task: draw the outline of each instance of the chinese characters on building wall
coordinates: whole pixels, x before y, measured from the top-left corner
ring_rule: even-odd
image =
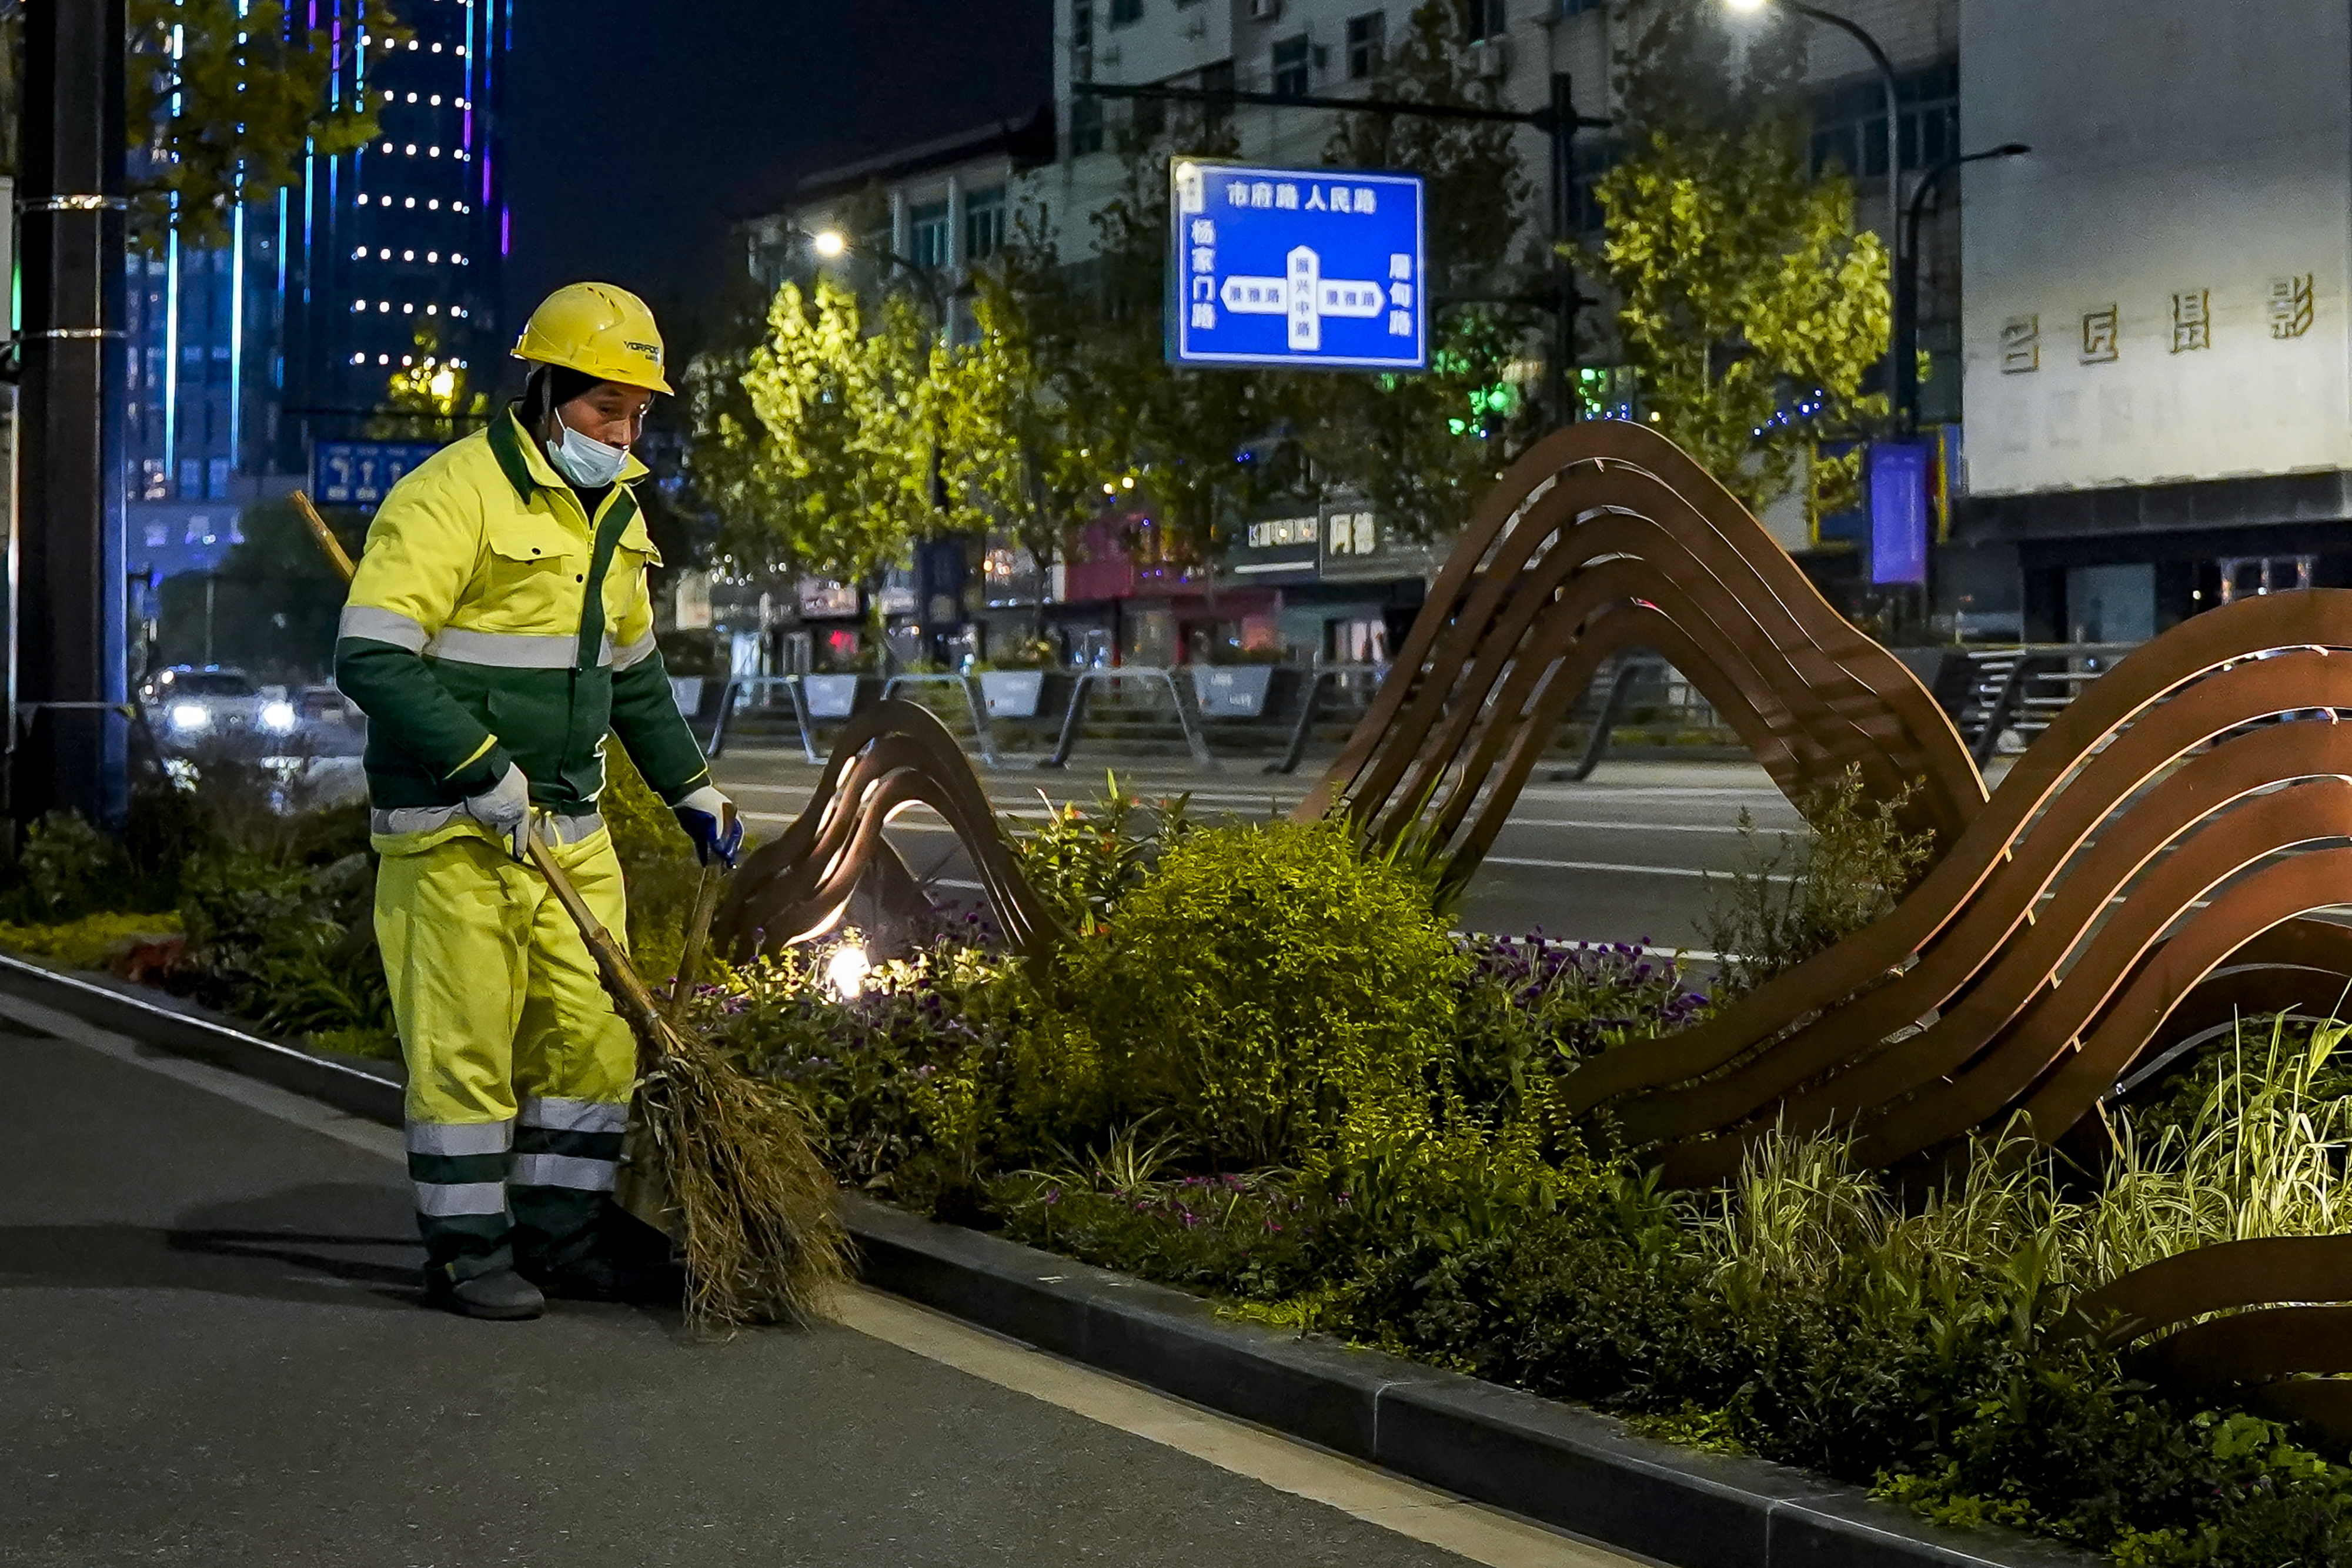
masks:
[[[2266,313],[2270,338],[2290,341],[2306,335],[2315,322],[2315,273],[2272,278],[2267,285]],[[2176,355],[2213,349],[2216,330],[2211,287],[2200,286],[2174,291],[2169,297],[2169,351]],[[2124,305],[2109,302],[2081,310],[2078,362],[2086,365],[2114,363],[2123,357]],[[2042,369],[2041,318],[2037,314],[2006,318],[1999,329],[1998,362],[2001,374],[2032,374]]]

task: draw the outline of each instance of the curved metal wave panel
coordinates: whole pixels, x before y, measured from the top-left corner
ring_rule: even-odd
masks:
[[[1455,881],[1468,876],[1489,846],[1557,725],[1607,654],[1630,646],[1654,647],[1710,699],[1791,799],[1801,801],[1857,765],[1873,792],[1890,798],[1916,781],[1913,818],[1948,842],[1963,831],[1986,801],[1980,777],[1948,718],[1906,666],[1841,618],[1740,503],[1670,443],[1643,425],[1607,420],[1572,426],[1539,442],[1499,480],[1453,553],[1400,651],[1394,669],[1336,762],[1296,812],[1307,820],[1340,802],[1381,841],[1429,832]]]
[[[2352,933],[2303,917],[2341,902],[2352,853],[2352,732],[2331,716],[2352,706],[2351,637],[2352,592],[2315,591],[2244,601],[2196,618],[2145,645],[2087,690],[2030,749],[1942,858],[1889,917],[1762,987],[1696,1030],[1606,1055],[1570,1075],[1567,1099],[1579,1109],[1608,1103],[1629,1139],[1659,1147],[1668,1181],[1693,1186],[1727,1177],[1764,1128],[1852,1132],[1864,1162],[1891,1166],[2023,1111],[2037,1138],[2054,1139],[2089,1113],[2136,1061],[2227,1019],[2230,1007],[2332,1010],[2352,972]]]
[[[945,819],[973,862],[992,913],[1009,945],[1033,958],[1049,956],[1061,936],[1056,923],[1019,870],[978,779],[953,736],[927,708],[895,698],[878,703],[846,725],[806,807],[780,837],[753,852],[734,878],[714,925],[715,937],[726,951],[775,951],[828,929],[838,921],[860,879],[887,847],[880,831],[895,812],[919,803]]]
[[[2073,1312],[2074,1330],[2119,1348],[2153,1339],[2136,1357],[2145,1374],[2170,1386],[2248,1404],[2274,1416],[2310,1423],[2338,1441],[2352,1440],[2352,1380],[2326,1375],[2352,1372],[2352,1234],[2257,1239],[2215,1244],[2177,1254],[2127,1273],[2080,1299]]]

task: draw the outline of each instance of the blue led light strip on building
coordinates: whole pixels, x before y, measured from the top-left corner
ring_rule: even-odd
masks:
[[[171,195],[166,243],[165,359],[163,456],[165,486],[174,486],[177,475],[176,444],[178,422],[180,291],[180,246],[177,224],[179,199],[175,192]],[[172,58],[181,60],[184,33],[176,24],[172,33]],[[181,107],[181,95],[173,92],[166,113],[176,120]]]
[[[228,455],[232,471],[242,465],[243,362],[245,332],[246,214],[242,191],[244,182],[241,165],[236,180],[236,193],[232,219],[230,342],[230,365],[228,384]]]
[[[166,238],[166,272],[163,461],[166,486],[176,483],[177,396],[179,361],[179,277],[180,246],[177,225],[178,198],[175,193],[171,199],[171,218]]]

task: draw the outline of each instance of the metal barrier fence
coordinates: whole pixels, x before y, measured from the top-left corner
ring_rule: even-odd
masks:
[[[1076,674],[1054,751],[1041,766],[1058,768],[1066,766],[1076,743],[1088,693],[1093,685],[1129,680],[1147,685],[1156,684],[1166,687],[1185,741],[1197,766],[1205,771],[1215,770],[1218,763],[1209,750],[1198,723],[1185,703],[1171,671],[1162,667],[1124,666],[1114,669],[1080,671]]]
[[[727,744],[730,725],[743,694],[753,691],[782,691],[791,708],[804,758],[810,764],[821,764],[824,759],[814,747],[803,694],[799,687],[800,677],[795,675],[732,676],[723,685],[711,735],[705,749],[708,758],[714,761],[722,757]]]
[[[1327,689],[1355,677],[1369,676],[1375,689],[1389,672],[1389,664],[1366,663],[1321,665],[1306,674],[1300,709],[1282,756],[1264,768],[1266,773],[1292,774],[1302,759]]]
[[[1980,768],[1998,756],[2002,735],[2014,731],[2029,746],[2083,690],[2138,645],[2134,643],[2082,643],[2008,646],[1947,652],[1948,664],[1935,682],[1936,695],[1961,732]]]
[[[964,674],[901,674],[889,676],[883,686],[882,698],[888,701],[903,686],[932,685],[953,685],[962,694],[971,717],[976,743],[987,766],[994,769],[1000,764],[992,740],[985,699],[978,677]]]

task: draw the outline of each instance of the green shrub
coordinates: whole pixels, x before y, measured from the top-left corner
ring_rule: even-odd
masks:
[[[628,898],[628,936],[633,962],[650,983],[664,984],[677,972],[702,871],[691,845],[672,812],[643,779],[622,747],[605,746],[606,782],[597,805],[610,831],[622,868]]]
[[[1195,1176],[1139,1181],[1122,1180],[1099,1160],[1004,1176],[991,1186],[989,1199],[1014,1239],[1162,1281],[1263,1303],[1279,1302],[1311,1287],[1318,1269],[1328,1261],[1320,1252],[1330,1214],[1325,1197],[1263,1175]]]
[[[1800,847],[1783,834],[1774,851],[1762,849],[1754,820],[1743,807],[1738,816],[1744,864],[1720,882],[1707,878],[1714,902],[1699,924],[1704,943],[1720,955],[1714,995],[1718,1003],[1735,998],[1863,929],[1886,915],[1931,864],[1935,850],[1933,833],[1906,834],[1900,818],[1918,788],[1915,783],[1893,798],[1865,804],[1859,766],[1801,804],[1813,834]]]
[[[29,923],[59,924],[74,921],[107,907],[118,897],[131,868],[121,844],[76,814],[53,810],[25,828],[16,858],[16,904]]]
[[[1329,1156],[1346,1127],[1360,1139],[1381,1138],[1386,1120],[1426,1113],[1427,1078],[1452,1044],[1458,984],[1470,964],[1430,907],[1426,889],[1406,872],[1366,857],[1342,821],[1202,829],[1169,847],[1153,871],[1111,910],[1106,936],[1074,950],[1070,990],[1088,1013],[1119,1113],[1132,1117],[1164,1109],[1201,1155],[1213,1161],[1286,1166]]]
[[[291,1035],[336,1035],[342,1050],[361,1049],[362,1040],[386,1040],[394,1034],[388,988],[373,941],[373,863],[362,851],[320,867],[278,862],[247,852],[209,855],[192,861],[182,872],[182,915],[189,941],[177,985],[201,1000],[250,1019],[269,1031]]]
[[[1071,802],[1058,805],[1040,794],[1048,810],[1045,821],[1033,825],[1008,816],[1002,821],[1023,873],[1068,932],[1084,935],[1098,933],[1117,903],[1138,886],[1170,847],[1182,841],[1196,826],[1188,815],[1189,795],[1148,804],[1120,790],[1115,773],[1106,773],[1104,795],[1088,809]]]
[[[72,968],[104,969],[131,945],[143,938],[166,938],[179,931],[181,921],[176,914],[102,912],[61,924],[28,925],[0,923],[0,947],[13,952],[53,959]]]

